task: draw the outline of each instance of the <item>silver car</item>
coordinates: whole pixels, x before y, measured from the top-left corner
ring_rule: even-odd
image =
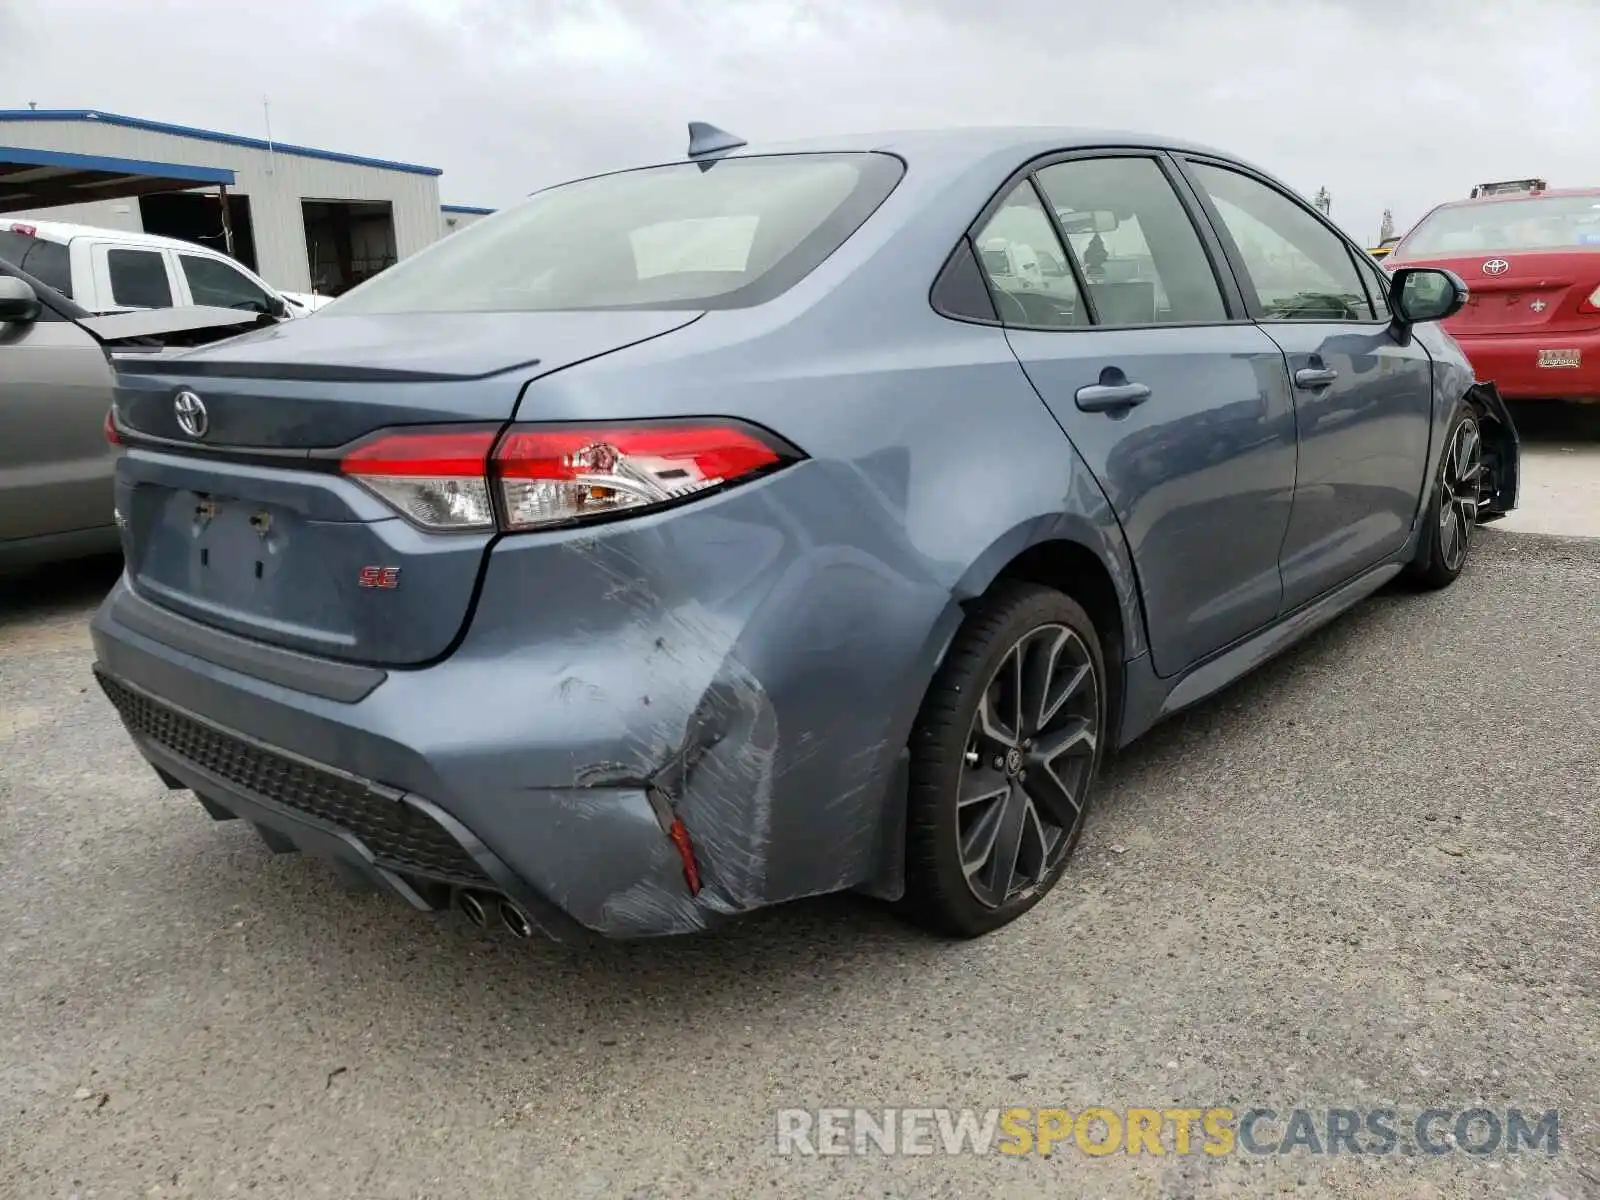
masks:
[[[119,545],[113,510],[114,449],[105,435],[112,391],[112,370],[102,343],[79,322],[90,314],[53,289],[0,260],[0,569],[116,551]]]
[[[229,336],[243,327],[275,323],[274,317],[201,305],[96,316],[17,266],[0,259],[0,571],[117,551],[120,543],[114,514],[113,469],[117,447],[109,418],[114,374],[109,354],[156,355]]]

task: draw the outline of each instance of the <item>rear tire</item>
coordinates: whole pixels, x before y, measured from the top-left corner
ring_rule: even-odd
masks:
[[[1465,566],[1478,519],[1483,475],[1483,438],[1477,412],[1469,405],[1463,405],[1449,427],[1417,558],[1409,565],[1407,580],[1421,590],[1437,590],[1450,585],[1459,577]]]
[[[966,620],[926,696],[912,736],[907,822],[907,887],[899,907],[910,919],[940,934],[971,939],[1002,927],[1032,908],[1058,881],[1079,838],[1103,755],[1107,715],[1107,678],[1098,632],[1081,606],[1063,593],[1034,584],[1005,584]]]

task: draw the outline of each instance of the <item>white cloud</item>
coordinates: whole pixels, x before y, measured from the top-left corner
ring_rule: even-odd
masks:
[[[1337,218],[1359,237],[1373,237],[1384,206],[1403,224],[1482,179],[1543,175],[1555,183],[1593,183],[1592,124],[1600,103],[1590,66],[1600,55],[1600,7],[1591,0],[1544,0],[1539,6],[1463,0],[1206,0],[869,0],[281,0],[249,6],[170,0],[158,8],[113,0],[56,0],[47,20],[23,19],[18,0],[0,0],[0,106],[91,107],[246,133],[263,131],[262,95],[269,95],[278,139],[441,166],[447,201],[501,205],[570,174],[681,155],[688,119],[709,119],[755,141],[852,130],[997,123],[1070,124],[1140,128],[1192,137],[1247,156],[1308,194],[1327,185]]]

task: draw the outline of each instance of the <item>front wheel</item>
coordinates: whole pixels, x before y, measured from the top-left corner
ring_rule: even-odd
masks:
[[[976,937],[1007,924],[1036,904],[1057,882],[1080,835],[1100,762],[1106,725],[1106,673],[1097,631],[1080,605],[1062,593],[1036,584],[1004,586],[967,620],[927,695],[913,735],[907,835],[907,892],[901,908],[917,922],[949,936]]]
[[[1463,570],[1478,519],[1484,467],[1482,434],[1475,412],[1467,407],[1450,426],[1418,557],[1410,566],[1409,577],[1419,588],[1438,589],[1453,583]]]

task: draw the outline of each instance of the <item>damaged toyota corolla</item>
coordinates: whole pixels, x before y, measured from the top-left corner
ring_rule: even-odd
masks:
[[[171,788],[192,790],[214,819],[245,819],[276,850],[320,853],[424,908],[564,940],[684,933],[761,906],[846,889],[874,895],[950,936],[980,936],[1027,912],[1063,876],[1105,756],[1249,670],[1397,577],[1440,588],[1464,569],[1475,526],[1515,506],[1519,445],[1506,407],[1437,324],[1465,303],[1465,285],[1441,269],[1383,271],[1314,208],[1268,174],[1216,151],[1164,139],[1103,132],[971,129],[754,149],[710,126],[694,125],[687,159],[555,185],[389,268],[317,314],[203,347],[119,361],[112,434],[123,443],[115,484],[127,569],[95,618],[96,675],[143,755]]]

